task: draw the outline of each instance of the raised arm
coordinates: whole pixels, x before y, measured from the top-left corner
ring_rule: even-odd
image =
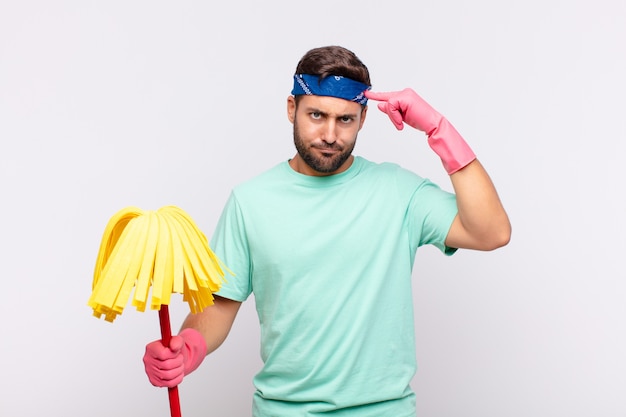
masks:
[[[446,245],[451,247],[481,250],[492,250],[507,244],[510,239],[511,225],[494,186],[489,176],[469,146],[448,120],[435,110],[414,91],[408,88],[401,91],[380,93],[369,91],[365,93],[367,98],[379,101],[378,108],[388,115],[395,127],[400,131],[405,123],[427,134],[429,146],[437,153],[450,177],[457,197],[458,214],[454,220],[446,239]]]
[[[511,232],[511,226],[507,215],[502,205],[492,181],[480,162],[476,159],[450,176],[457,199],[458,214],[454,220],[446,239],[446,245],[450,247],[480,250],[494,250],[509,243]]]

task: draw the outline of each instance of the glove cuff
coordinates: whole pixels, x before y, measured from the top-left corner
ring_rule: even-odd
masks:
[[[184,362],[184,374],[187,375],[197,369],[204,359],[207,353],[207,346],[203,336],[202,336],[200,332],[192,328],[184,328],[178,335],[183,338],[184,342],[183,352]]]
[[[430,134],[428,138],[428,142],[430,146],[440,158],[446,171],[450,175],[460,170],[476,159],[476,156],[469,146],[452,125],[443,117],[438,126]]]

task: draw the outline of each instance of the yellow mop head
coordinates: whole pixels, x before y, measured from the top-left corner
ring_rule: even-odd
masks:
[[[175,206],[166,206],[154,211],[145,211],[133,206],[120,210],[109,220],[102,239],[95,269],[91,296],[88,303],[98,318],[104,315],[105,320],[111,322],[122,312],[134,286],[135,290],[132,303],[139,311],[145,311],[149,293],[152,286],[151,310],[159,310],[162,304],[169,305],[171,292],[183,294],[183,300],[187,302],[192,313],[196,313],[213,304],[213,293],[218,291],[224,279],[223,268],[227,269],[211,250],[206,237],[187,213]]]

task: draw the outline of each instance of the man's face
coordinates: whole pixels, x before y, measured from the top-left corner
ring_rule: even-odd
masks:
[[[366,111],[360,104],[339,98],[320,96],[309,95],[301,97],[297,107],[294,97],[288,97],[288,116],[294,127],[294,142],[298,153],[291,163],[292,167],[298,172],[308,175],[320,176],[336,174],[344,171],[350,166],[352,161],[351,154],[356,142],[358,132],[361,128],[365,119]]]

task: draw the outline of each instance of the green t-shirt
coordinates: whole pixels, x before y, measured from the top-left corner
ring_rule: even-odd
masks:
[[[337,175],[322,177],[305,176],[292,170],[287,161],[236,187],[229,198],[211,241],[212,249],[234,273],[218,294],[242,302],[253,292],[261,327],[261,354],[264,366],[254,379],[256,390],[252,408],[255,417],[331,416],[385,417],[415,416],[415,397],[409,385],[416,370],[411,274],[417,248],[430,243],[450,255],[455,249],[445,247],[444,241],[457,211],[455,196],[420,176],[391,163],[377,164],[356,156],[349,169]]]

